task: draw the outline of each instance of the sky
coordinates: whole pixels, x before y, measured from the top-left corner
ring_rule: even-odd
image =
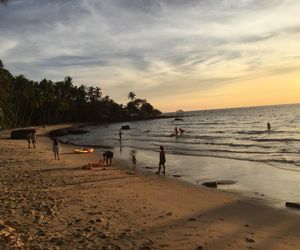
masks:
[[[6,67],[15,75],[23,74],[30,79],[38,81],[42,79],[61,80],[66,76],[71,76],[75,84],[83,84],[101,87],[102,91],[118,102],[126,104],[128,91],[133,91],[140,97],[145,98],[156,107],[163,111],[190,110],[265,105],[300,102],[300,0],[294,0],[10,0],[7,5],[0,5],[0,58]]]

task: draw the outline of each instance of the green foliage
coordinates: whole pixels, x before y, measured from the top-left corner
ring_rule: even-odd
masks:
[[[31,125],[53,124],[67,122],[106,122],[123,121],[135,119],[148,119],[156,116],[161,113],[144,99],[138,99],[133,91],[127,94],[131,101],[125,106],[116,103],[108,96],[102,97],[102,92],[100,87],[86,87],[85,85],[75,86],[71,77],[67,76],[63,81],[53,82],[50,80],[44,79],[39,82],[32,81],[21,75],[14,77],[4,68],[0,60],[0,128],[13,127],[23,127]]]

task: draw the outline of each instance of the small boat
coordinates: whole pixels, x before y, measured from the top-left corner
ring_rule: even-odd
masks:
[[[80,153],[78,154],[83,153],[90,153],[94,152],[94,149],[92,148],[84,148],[82,149],[75,149],[74,152],[76,153]]]

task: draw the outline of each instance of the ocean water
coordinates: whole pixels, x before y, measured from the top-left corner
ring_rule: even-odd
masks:
[[[162,119],[124,123],[117,123],[88,128],[91,132],[88,134],[77,136],[68,136],[69,141],[76,144],[83,145],[119,147],[120,145],[118,131],[122,125],[129,124],[132,129],[123,131],[122,140],[122,146],[137,149],[141,149],[153,151],[158,151],[159,146],[164,146],[165,150],[168,154],[200,156],[208,156],[224,158],[262,162],[273,164],[280,163],[287,163],[295,166],[300,167],[300,105],[287,105],[243,108],[216,110],[184,112],[183,121],[174,121],[174,118]],[[182,128],[186,131],[182,135],[175,137],[170,136],[174,131],[175,126]],[[267,130],[266,122],[271,122],[271,131]]]
[[[172,118],[109,124],[98,126],[86,127],[91,132],[87,134],[67,136],[61,139],[82,146],[91,146],[97,148],[96,152],[101,158],[101,152],[108,148],[114,151],[117,159],[124,161],[126,165],[131,165],[130,160],[133,153],[137,156],[138,168],[152,174],[156,170],[158,163],[158,156],[159,146],[164,146],[167,159],[167,176],[172,177],[176,176],[185,181],[198,184],[204,181],[221,180],[232,180],[237,184],[221,187],[221,188],[244,193],[253,197],[267,199],[282,205],[286,201],[300,201],[300,104],[287,105],[228,109],[184,112],[183,121],[176,121]],[[122,141],[119,141],[119,130],[121,126],[129,124],[131,130],[123,130]],[[179,136],[172,136],[175,126],[182,128],[185,132]],[[271,132],[267,128],[267,122],[271,123]]]

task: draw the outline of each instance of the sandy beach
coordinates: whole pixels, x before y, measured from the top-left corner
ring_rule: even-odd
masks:
[[[51,141],[45,134],[56,127],[49,127],[45,129],[38,129],[38,138],[37,149],[28,149],[26,141],[7,139],[7,133],[2,133],[0,144],[1,189],[0,218],[0,249],[7,249],[299,249],[300,239],[300,214],[287,209],[281,210],[270,207],[257,200],[246,198],[239,195],[180,182],[152,174],[144,174],[114,164],[104,170],[102,167],[82,171],[81,167],[91,161],[98,161],[101,155],[99,151],[91,154],[73,154],[74,146],[62,145],[63,150],[60,161],[55,161],[51,149]]]

